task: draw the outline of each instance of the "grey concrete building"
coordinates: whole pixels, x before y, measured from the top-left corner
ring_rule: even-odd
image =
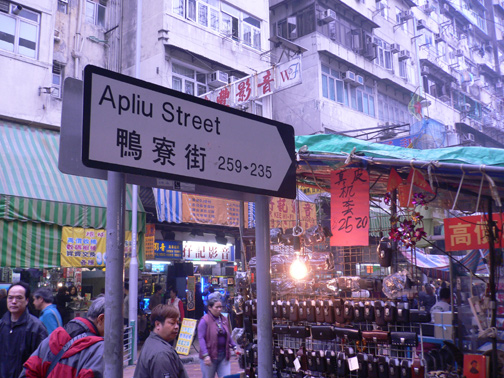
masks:
[[[415,0],[371,0],[310,1],[270,0],[270,8],[273,46],[278,58],[284,50],[294,54],[302,52],[302,66],[303,84],[274,95],[274,118],[295,125],[297,134],[340,133],[375,140],[387,141],[405,146],[417,139],[416,147],[425,148],[477,144],[488,146],[502,147],[501,115],[502,111],[503,12],[502,3],[476,0],[449,1]]]

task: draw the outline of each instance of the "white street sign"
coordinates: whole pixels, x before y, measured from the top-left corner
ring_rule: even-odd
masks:
[[[198,98],[97,67],[88,65],[85,69],[84,90],[83,163],[89,167],[184,181],[245,192],[289,198],[296,198],[294,130],[291,126],[212,103]]]

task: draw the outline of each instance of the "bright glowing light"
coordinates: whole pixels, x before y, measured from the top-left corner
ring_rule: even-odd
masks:
[[[293,262],[290,267],[290,275],[295,279],[300,280],[306,277],[308,273],[308,270],[306,264],[298,258],[296,258]]]

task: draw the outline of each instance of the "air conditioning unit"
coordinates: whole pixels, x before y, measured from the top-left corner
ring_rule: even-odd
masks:
[[[411,10],[407,10],[409,11],[403,11],[399,13],[399,17],[402,23],[403,22],[409,20],[413,18],[413,14]]]
[[[321,21],[325,23],[328,23],[336,20],[336,13],[334,10],[330,9],[326,9],[322,14],[321,17]]]
[[[401,51],[400,45],[396,43],[392,44],[391,43],[390,48],[391,52],[394,53],[394,54],[399,52],[400,51]]]
[[[399,60],[403,60],[410,59],[411,58],[410,51],[408,50],[401,50],[399,53],[398,58]]]
[[[449,14],[450,12],[450,7],[449,5],[445,3],[444,5],[443,3],[443,5],[440,10],[441,10],[441,13]]]
[[[463,50],[462,49],[458,49],[454,51],[454,55],[457,57],[460,57],[464,55],[463,52]]]
[[[420,30],[426,28],[426,22],[423,20],[418,20],[417,23],[417,30]]]
[[[445,42],[445,40],[442,34],[440,33],[435,33],[434,36],[435,42]]]
[[[430,68],[427,66],[422,66],[421,70],[421,74],[422,76],[426,76],[430,74]]]
[[[356,76],[354,72],[352,71],[345,71],[347,72],[342,73],[342,79],[346,82],[355,82],[356,78]]]
[[[215,72],[208,74],[208,85],[215,88],[223,86],[228,84],[228,74],[222,71],[215,71]]]
[[[359,85],[364,85],[364,77],[360,75],[356,75],[356,78],[355,83]]]
[[[432,6],[428,4],[425,4],[420,7],[420,8],[424,13],[429,14],[435,10],[436,9]]]

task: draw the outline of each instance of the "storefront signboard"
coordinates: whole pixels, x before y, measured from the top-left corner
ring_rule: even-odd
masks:
[[[154,247],[155,259],[164,260],[178,260],[182,259],[182,241],[169,241],[155,240]]]
[[[331,231],[333,235],[330,242],[331,246],[369,246],[369,176],[367,171],[360,168],[331,171]]]
[[[296,207],[299,206],[299,221],[300,225],[304,230],[317,225],[316,205],[313,203],[280,198],[270,198],[269,206],[270,214],[270,228],[281,228],[284,230],[295,227],[297,223]]]
[[[487,230],[487,215],[485,214],[444,219],[445,245],[446,251],[454,251],[480,249],[489,249]],[[494,214],[493,220],[496,224],[497,229],[502,229],[501,214]],[[504,245],[503,234],[500,239],[496,240],[495,247],[500,248]]]
[[[155,240],[155,224],[146,224],[145,241],[144,243],[145,247],[145,254],[146,260],[151,260],[155,258],[154,246]]]
[[[229,200],[212,197],[182,193],[182,201],[183,205],[182,210],[182,222],[187,223],[194,223],[218,225],[233,227],[238,227],[240,217],[239,213],[240,209],[240,202],[235,200]]]
[[[203,242],[193,241],[183,241],[183,258],[187,260],[194,260],[217,261],[234,261],[235,258],[234,253],[234,245],[224,245],[216,243]]]
[[[179,337],[176,344],[176,351],[178,354],[187,355],[189,354],[190,349],[194,336],[197,324],[197,320],[188,318],[183,318],[182,325],[179,332]]]
[[[88,229],[73,227],[63,227],[62,232],[62,239],[60,252],[61,254],[61,267],[75,267],[84,268],[105,267],[106,263],[106,231],[103,229]],[[126,231],[125,236],[124,261],[126,267],[129,266],[131,255],[131,245],[132,235],[131,231]]]

